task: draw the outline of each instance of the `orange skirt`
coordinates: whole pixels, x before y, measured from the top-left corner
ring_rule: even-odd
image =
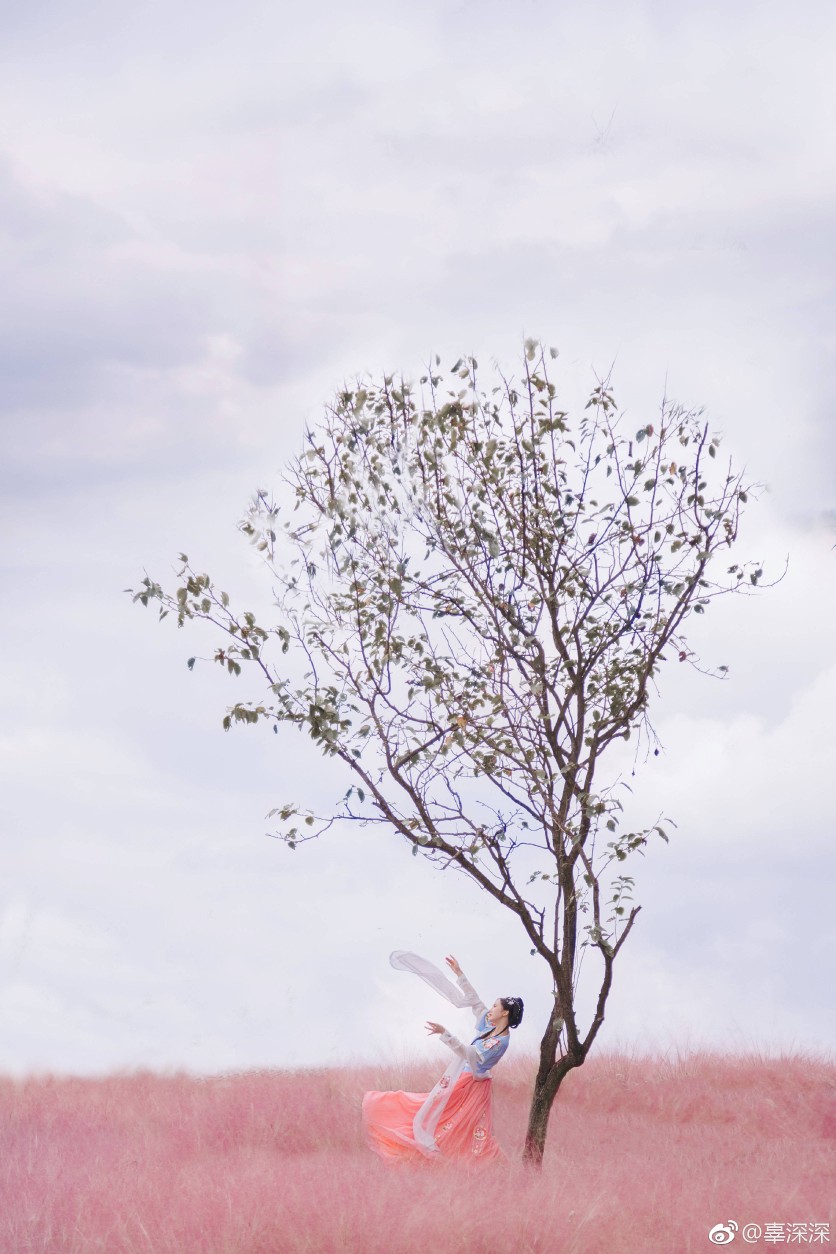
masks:
[[[435,1142],[439,1152],[435,1157],[472,1161],[493,1161],[503,1156],[501,1148],[492,1134],[492,1084],[490,1078],[477,1081],[469,1071],[459,1077],[451,1092],[435,1133]],[[386,1160],[426,1160],[427,1156],[415,1140],[412,1122],[429,1095],[397,1091],[393,1092],[368,1092],[363,1096],[362,1113],[370,1147]]]

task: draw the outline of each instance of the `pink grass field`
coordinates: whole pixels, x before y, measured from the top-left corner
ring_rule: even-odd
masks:
[[[526,1170],[520,1161],[534,1061],[511,1059],[499,1068],[494,1083],[494,1125],[509,1161],[470,1169],[454,1164],[386,1165],[366,1148],[359,1113],[361,1095],[367,1088],[429,1089],[439,1070],[425,1063],[319,1071],[260,1071],[209,1077],[141,1072],[94,1079],[42,1077],[0,1080],[0,1248],[4,1254],[102,1251],[106,1254],[260,1254],[337,1251],[353,1254],[556,1252],[567,1254],[711,1251],[708,1230],[719,1222],[778,1224],[832,1223],[836,1159],[836,1064],[823,1058],[793,1055],[780,1058],[695,1053],[668,1060],[602,1052],[567,1079],[553,1109],[543,1171]],[[836,1234],[823,1241],[743,1241],[740,1231],[734,1249],[836,1248]]]

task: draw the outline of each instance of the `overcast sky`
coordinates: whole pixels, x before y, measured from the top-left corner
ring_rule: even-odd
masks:
[[[210,667],[188,672],[185,659],[212,642],[157,621],[123,594],[147,570],[165,583],[181,550],[243,601],[262,605],[269,591],[235,526],[253,489],[270,485],[342,380],[364,370],[419,372],[430,353],[470,353],[513,370],[525,334],[558,346],[557,385],[577,400],[612,366],[615,395],[629,414],[646,421],[665,394],[704,410],[732,456],[765,488],[748,512],[741,545],[783,582],[744,601],[717,603],[691,635],[707,664],[730,666],[724,684],[680,667],[663,676],[654,718],[665,752],[630,779],[651,820],[662,809],[679,823],[671,846],[654,845],[636,870],[642,913],[620,958],[602,1043],[645,1049],[832,1049],[836,742],[833,258],[836,254],[836,15],[830,4],[612,3],[288,4],[151,1],[139,6],[56,1],[0,6],[0,338],[2,533],[0,992],[0,1070],[93,1073],[140,1066],[205,1071],[393,1056],[444,1049],[422,1037],[428,1015],[464,1031],[465,1020],[386,962],[392,948],[456,955],[485,998],[521,992],[529,1011],[515,1042],[535,1046],[551,991],[522,934],[463,880],[434,872],[382,833],[338,833],[293,852],[266,836],[265,812],[288,799],[322,809],[348,784],[301,739],[220,729],[225,708],[242,693]]]

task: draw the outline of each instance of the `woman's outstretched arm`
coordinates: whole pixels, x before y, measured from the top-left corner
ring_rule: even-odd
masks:
[[[427,1022],[426,1027],[431,1034],[439,1034],[442,1042],[456,1054],[468,1063],[475,1078],[481,1079],[503,1055],[508,1045],[508,1037],[495,1037],[485,1041],[479,1041],[475,1044],[465,1044],[436,1022]]]
[[[453,956],[447,956],[445,961],[457,978],[457,983],[462,992],[467,998],[467,1005],[472,1009],[477,1020],[486,1012],[487,1008],[476,991],[464,975],[458,962]]]

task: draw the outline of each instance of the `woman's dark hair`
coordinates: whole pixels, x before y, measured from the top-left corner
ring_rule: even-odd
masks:
[[[509,1018],[509,1027],[516,1028],[522,1021],[524,1010],[524,1004],[522,999],[517,997],[501,997],[500,1001],[504,1009],[508,1012]]]

